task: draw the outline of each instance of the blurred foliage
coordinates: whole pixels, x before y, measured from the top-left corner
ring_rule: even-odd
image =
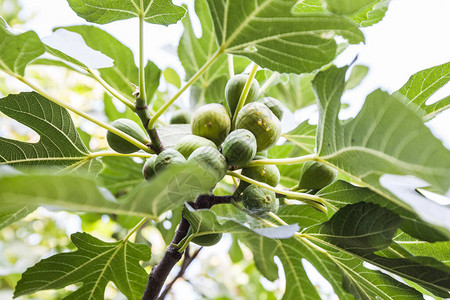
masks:
[[[24,22],[19,15],[20,10],[21,11],[22,7],[20,1],[16,0],[0,0],[0,16],[11,26],[24,23]]]

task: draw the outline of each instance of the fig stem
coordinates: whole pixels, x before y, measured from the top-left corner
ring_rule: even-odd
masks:
[[[124,154],[113,151],[98,151],[100,152],[95,152],[90,154],[89,157],[91,159],[99,157],[103,157],[107,156],[112,157],[110,156],[117,157],[134,157],[145,158],[149,158],[155,154],[142,153],[136,152],[137,153]]]
[[[265,82],[261,87],[259,93],[259,95],[263,94],[268,87],[269,87],[272,82],[278,78],[280,74],[278,72],[274,72]]]
[[[253,66],[240,97],[232,119],[231,130],[234,130],[235,128],[236,119],[239,112],[245,104],[247,97],[249,93],[252,82],[255,77],[258,68],[257,64],[253,63]]]
[[[233,56],[230,54],[227,55],[228,61],[228,65],[229,75],[231,79],[235,74],[234,71],[234,65]]]
[[[272,212],[270,212],[267,214],[279,223],[284,226],[289,225],[288,223],[287,223],[274,213]]]
[[[273,159],[255,160],[250,162],[246,165],[243,167],[251,167],[261,165],[287,165],[298,164],[303,163],[309,161],[318,160],[318,158],[317,154],[311,154],[307,155],[296,157],[280,159]]]
[[[126,243],[137,230],[147,222],[150,219],[146,217],[142,219],[141,220],[141,221],[130,230],[126,236],[122,241],[122,243]]]
[[[175,95],[168,101],[154,114],[149,123],[148,126],[149,129],[153,129],[155,126],[155,124],[158,119],[189,87],[200,78],[203,73],[211,66],[224,51],[224,48],[219,48],[215,53],[197,72]]]
[[[145,104],[146,102],[146,93],[145,78],[144,57],[144,12],[140,10],[139,15],[139,82],[140,96],[143,100]]]
[[[144,151],[150,153],[150,149],[145,145],[136,139],[106,123],[103,122],[92,116],[91,116],[67,103],[61,101],[53,97],[40,87],[34,84],[22,76],[12,73],[8,73],[29,86],[42,96],[55,103],[90,121],[99,126],[113,133],[129,142]]]
[[[265,183],[260,182],[232,171],[227,171],[227,175],[235,177],[245,181],[249,183],[272,191],[279,194],[285,195],[289,198],[299,200],[320,210],[325,213],[328,210],[323,205],[333,208],[335,207],[324,199],[315,195],[310,195],[312,194],[294,192],[276,188],[269,185]]]
[[[129,100],[123,96],[116,90],[103,80],[95,71],[88,68],[85,70],[98,82],[112,95],[132,110],[134,111],[135,109],[135,105]]]

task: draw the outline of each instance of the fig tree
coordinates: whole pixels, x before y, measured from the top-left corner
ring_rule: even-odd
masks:
[[[154,168],[154,169],[156,173],[160,172],[167,167],[173,165],[182,165],[186,163],[186,160],[182,154],[176,150],[172,149],[167,149],[158,154],[158,155],[155,161]]]
[[[261,151],[269,148],[277,142],[281,135],[281,125],[280,121],[272,112],[268,107],[261,103],[255,102],[248,104],[242,108],[242,110],[238,113],[236,121],[236,129],[246,129],[252,132],[256,138],[257,144],[257,151]]]
[[[272,97],[265,97],[259,100],[258,99],[258,103],[261,103],[268,107],[276,117],[280,120],[282,119],[283,115],[283,104],[278,100]]]
[[[195,135],[201,136],[211,140],[218,146],[224,141],[230,130],[231,126],[231,120],[229,115],[226,109],[223,105],[215,103],[204,105],[199,108],[194,112],[191,125],[192,133]]]
[[[193,151],[198,148],[204,146],[210,146],[215,148],[217,146],[212,141],[203,137],[195,135],[187,135],[179,140],[175,146],[175,150],[179,151],[186,159],[190,156]]]
[[[191,118],[189,113],[187,111],[181,110],[177,110],[179,111],[174,112],[170,120],[170,124],[188,124],[191,122]]]
[[[227,160],[229,165],[236,166],[241,166],[246,164],[253,159],[256,153],[257,144],[256,143],[256,139],[253,134],[249,131],[245,129],[237,129],[229,134],[225,140],[222,145],[222,152]]]
[[[334,169],[320,162],[316,161],[308,161],[303,165],[299,181],[298,189],[320,189],[332,183],[336,179],[337,171]]]
[[[227,171],[228,167],[225,157],[214,147],[206,146],[195,149],[188,158],[188,162],[195,164],[201,167],[205,171],[205,176],[202,178],[207,186],[214,187],[225,175]]]
[[[227,83],[225,89],[225,97],[228,107],[230,110],[231,115],[233,116],[244,88],[249,76],[244,74],[240,74],[232,77]],[[250,87],[245,104],[255,101],[258,96],[260,87],[258,81],[254,78],[251,83]]]
[[[155,168],[154,170],[156,159],[157,159],[157,155],[154,155],[149,158],[148,158],[144,164],[142,172],[144,177],[147,181],[154,176],[155,176]]]
[[[118,119],[112,122],[111,126],[129,135],[139,141],[143,143],[147,143],[147,139],[146,135],[140,126],[135,122],[129,119],[123,118],[122,119]],[[140,149],[126,140],[119,136],[109,131],[106,134],[106,139],[109,146],[115,151],[120,153],[127,154],[139,151]]]
[[[276,165],[257,165],[259,166],[247,167],[242,169],[241,173],[242,175],[263,183],[265,183],[271,186],[275,187],[279,184],[280,178],[280,173]],[[237,189],[238,194],[241,192],[250,184],[242,180],[241,180]],[[264,159],[263,157],[259,157],[256,159]]]
[[[279,207],[279,203],[274,192],[254,185],[249,185],[244,191],[242,197],[243,204],[246,209],[252,214],[263,217],[267,215],[270,212],[276,213]]]

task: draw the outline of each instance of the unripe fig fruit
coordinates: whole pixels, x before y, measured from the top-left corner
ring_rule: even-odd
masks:
[[[267,150],[263,150],[256,153],[255,156],[257,156],[267,158],[268,154],[268,150],[266,149]]]
[[[157,174],[167,167],[173,165],[182,165],[186,163],[186,160],[183,155],[179,152],[173,149],[167,149],[158,154],[158,155],[155,161],[154,169]]]
[[[222,153],[227,160],[229,165],[236,166],[241,166],[246,164],[253,159],[256,153],[257,144],[256,143],[256,139],[253,134],[249,131],[245,129],[237,129],[229,134],[225,140],[222,145]]]
[[[194,112],[191,125],[192,133],[195,135],[201,136],[211,140],[218,146],[222,143],[228,134],[230,130],[231,126],[231,120],[229,115],[226,109],[223,105],[215,103],[204,105],[199,108]]]
[[[283,104],[278,100],[272,97],[265,97],[259,100],[258,99],[258,103],[261,103],[268,107],[276,117],[280,120],[282,119],[283,115]]]
[[[308,161],[303,165],[300,177],[298,189],[320,189],[332,183],[336,178],[337,174],[336,170],[320,162],[316,161]]]
[[[148,158],[144,164],[142,172],[143,172],[144,179],[148,181],[151,178],[156,175],[154,168],[157,157],[157,155],[154,155],[149,158]]]
[[[206,146],[195,149],[188,158],[188,162],[199,166],[205,171],[205,176],[201,179],[205,181],[205,185],[209,186],[212,188],[224,177],[227,171],[228,167],[225,157],[214,147]]]
[[[242,197],[243,204],[246,209],[252,214],[263,217],[267,215],[270,212],[276,213],[279,206],[279,202],[274,192],[254,185],[249,185],[244,191]]]
[[[240,74],[232,77],[227,83],[225,90],[225,97],[228,107],[230,110],[231,115],[233,115],[235,111],[244,88],[249,76],[244,74]],[[258,96],[260,87],[258,81],[254,78],[251,83],[249,92],[247,96],[246,102],[243,104],[249,103],[255,101]]]
[[[222,233],[213,233],[211,234],[207,234],[194,237],[191,241],[192,242],[200,246],[212,246],[216,244],[220,241],[222,237]],[[192,233],[192,228],[190,227],[188,231],[187,236],[191,235]]]
[[[280,180],[280,173],[276,165],[260,165],[251,167],[243,168],[241,172],[242,175],[263,183],[265,183],[271,186],[275,187],[279,184]],[[250,184],[242,180],[241,180],[237,189],[237,193],[242,192],[246,187],[250,185]],[[262,157],[258,157],[258,159],[265,159]]]
[[[252,132],[256,138],[257,142],[257,151],[261,151],[267,149],[276,143],[281,135],[281,125],[280,121],[272,112],[268,107],[261,103],[254,102],[246,105],[242,109],[238,114],[236,121],[236,129],[246,129]]]
[[[189,113],[183,110],[179,110],[175,112],[174,112],[170,120],[170,124],[188,124],[191,122],[191,118]]]
[[[112,122],[111,126],[129,135],[139,141],[145,144],[147,141],[146,135],[139,125],[135,122],[129,119],[124,118],[118,119]],[[106,134],[107,143],[113,150],[120,153],[127,154],[139,151],[140,149],[126,140],[115,134],[109,131]]]
[[[187,159],[195,149],[196,149],[203,146],[210,146],[216,148],[216,145],[210,140],[200,136],[194,135],[187,135],[178,141],[174,149],[178,151]]]

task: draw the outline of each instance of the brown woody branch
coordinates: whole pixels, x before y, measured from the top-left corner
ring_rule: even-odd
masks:
[[[183,253],[178,252],[178,249],[174,245],[178,244],[187,234],[190,224],[183,216],[173,238],[173,239],[160,262],[152,269],[148,279],[148,281],[142,300],[156,300],[158,297],[166,279],[175,265],[182,257]],[[217,204],[230,203],[232,199],[232,196],[217,196],[210,194],[212,195],[202,195],[198,196],[195,202],[190,204],[195,209],[208,209]]]

